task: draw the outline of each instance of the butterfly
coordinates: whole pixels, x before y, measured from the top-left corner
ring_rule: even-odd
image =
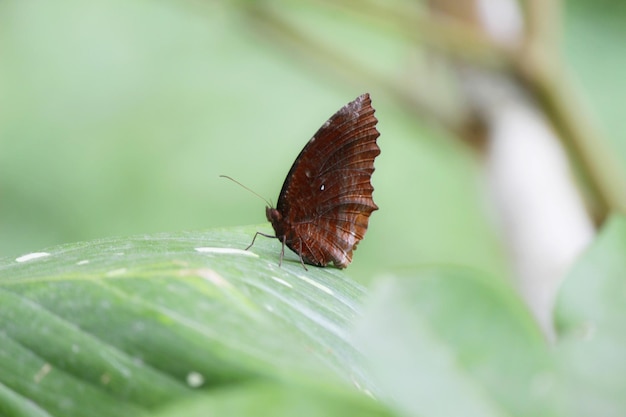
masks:
[[[372,199],[373,187],[370,180],[374,169],[374,159],[381,153],[376,141],[380,134],[376,127],[377,123],[369,94],[365,93],[344,106],[322,125],[305,146],[294,162],[284,182],[275,208],[266,206],[266,216],[275,231],[275,236],[257,232],[247,250],[252,247],[258,235],[278,239],[282,244],[279,265],[283,262],[285,245],[298,254],[303,267],[307,264],[324,267],[331,263],[338,268],[345,268],[351,263],[354,250],[367,231],[370,214],[379,208]]]

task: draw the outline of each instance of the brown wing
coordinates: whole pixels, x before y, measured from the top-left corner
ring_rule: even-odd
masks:
[[[285,243],[308,263],[324,266],[332,262],[341,269],[351,262],[353,250],[366,233],[370,214],[378,208],[372,198],[373,188],[370,181],[374,168],[374,158],[381,153],[376,141],[380,133],[376,129],[377,120],[374,115],[369,94],[363,94],[333,115],[317,132],[304,148],[290,169],[280,194],[276,210],[282,214],[282,228],[285,238]]]

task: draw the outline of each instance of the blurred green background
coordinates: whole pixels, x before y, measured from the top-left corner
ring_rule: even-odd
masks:
[[[480,166],[466,146],[437,126],[418,119],[396,102],[383,85],[370,85],[340,74],[324,61],[301,59],[254,24],[247,2],[110,0],[35,2],[13,0],[0,2],[0,256],[15,256],[56,244],[112,236],[261,223],[265,221],[263,202],[218,175],[227,173],[274,202],[290,165],[309,138],[331,114],[363,92],[370,91],[379,121],[381,155],[376,162],[374,199],[380,208],[371,218],[369,231],[347,273],[363,280],[387,269],[417,263],[450,263],[467,265],[500,275],[508,273],[507,262],[492,225],[482,187]],[[622,160],[626,162],[626,126],[624,122],[626,7],[622,1],[568,1],[564,30],[565,59],[583,98]],[[333,44],[337,50],[388,78],[405,78],[419,46],[385,28],[375,27],[323,4],[303,1],[264,2],[282,11],[297,28]]]

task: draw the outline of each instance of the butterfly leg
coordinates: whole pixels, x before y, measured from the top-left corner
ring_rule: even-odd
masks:
[[[281,268],[284,255],[284,251],[286,242],[286,238],[284,235],[283,238],[281,240],[282,244],[280,256],[279,263],[279,268],[280,266]]]
[[[303,248],[302,247],[302,239],[300,239],[300,246],[299,257],[301,264],[305,271],[309,271],[308,270],[304,263],[302,255],[301,256]]]
[[[256,232],[251,243],[248,247],[245,248],[246,251],[252,247],[258,235],[261,235],[268,238],[277,238],[276,236],[265,234],[260,232]],[[283,242],[283,246],[284,248],[284,244]]]

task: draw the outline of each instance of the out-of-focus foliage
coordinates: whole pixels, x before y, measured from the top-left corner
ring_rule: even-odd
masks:
[[[421,127],[390,101],[384,91],[370,85],[347,85],[291,60],[243,19],[236,4],[138,1],[66,1],[36,5],[16,0],[0,4],[0,86],[4,103],[0,118],[0,254],[15,255],[58,243],[143,232],[172,231],[264,221],[264,203],[232,184],[218,178],[219,173],[233,176],[274,201],[291,163],[308,139],[335,110],[364,91],[371,91],[380,123],[382,156],[376,161],[375,200],[382,209],[374,214],[367,238],[360,245],[351,271],[363,272],[384,269],[385,265],[432,261],[464,263],[495,272],[502,269],[493,237],[482,210],[474,165],[466,152],[442,134]],[[336,39],[337,46],[393,76],[390,69],[402,72],[413,47],[404,41],[390,51],[394,39],[365,27],[344,15],[291,6],[293,16],[307,26],[325,27],[324,39]]]
[[[414,60],[428,60],[418,40],[403,38],[391,28],[376,26],[325,3],[120,0],[33,2],[11,0],[0,2],[0,400],[0,414],[14,416],[152,415],[164,405],[163,415],[203,413],[205,408],[243,415],[392,415],[536,415],[624,415],[624,309],[623,296],[625,220],[616,216],[566,280],[556,307],[557,333],[553,346],[543,338],[533,319],[504,279],[508,267],[484,202],[480,168],[464,144],[399,105],[383,85],[365,83],[358,70],[378,72],[380,79],[406,80],[407,87],[429,83],[412,73]],[[276,266],[280,245],[274,240],[258,240],[252,252],[240,252],[255,232],[268,225],[198,231],[210,227],[260,223],[264,218],[264,203],[217,175],[227,173],[274,201],[291,163],[309,138],[334,111],[366,90],[371,93],[379,122],[381,154],[376,163],[374,199],[380,208],[371,218],[369,230],[348,270],[312,268],[305,272],[292,252],[281,269]],[[623,1],[568,1],[564,25],[565,60],[586,101],[621,158],[626,162],[626,126],[623,122],[625,9]],[[360,64],[353,74],[339,74],[332,63],[289,39],[281,43],[254,19],[254,6],[278,8],[290,23]],[[386,275],[369,293],[349,276],[365,283],[382,272]],[[415,268],[428,263],[461,265],[454,267]],[[40,251],[36,260],[16,256]]]
[[[622,163],[626,165],[626,126],[623,122],[624,112],[620,103],[626,94],[626,86],[621,80],[620,74],[626,66],[626,56],[622,40],[626,37],[626,3],[614,0],[605,0],[596,2],[580,0],[566,3],[565,30],[563,41],[570,72],[574,75],[576,84],[596,119],[599,127],[611,142],[612,146],[617,150],[616,156],[621,159]]]
[[[151,415],[163,408],[163,415],[216,415],[259,416],[292,415],[317,416],[365,415],[370,416],[586,416],[598,413],[608,417],[624,415],[626,375],[622,358],[626,345],[624,293],[626,218],[615,216],[567,278],[557,308],[558,340],[550,345],[515,292],[507,283],[466,268],[416,268],[385,276],[368,293],[337,269],[312,267],[306,272],[295,256],[288,255],[281,269],[276,264],[278,252],[274,241],[260,241],[250,253],[236,248],[246,242],[254,227],[110,239],[61,246],[27,257],[0,259],[0,414],[8,416],[74,416]]]
[[[381,209],[373,215],[368,236],[360,245],[349,273],[366,278],[388,266],[429,262],[464,264],[498,275],[506,269],[483,202],[479,171],[466,150],[435,127],[425,125],[394,104],[384,88],[359,82],[345,83],[343,78],[333,78],[326,62],[300,62],[241,14],[247,3],[212,2],[90,1],[67,0],[34,5],[28,2],[10,1],[0,4],[0,89],[3,103],[0,115],[0,254],[17,255],[53,244],[111,236],[255,223],[264,220],[264,203],[217,176],[228,173],[274,201],[292,161],[311,135],[335,110],[364,91],[371,92],[379,120],[381,155],[376,162],[374,198]],[[621,122],[622,74],[624,28],[617,17],[591,2],[578,2],[568,9],[564,40],[567,47],[567,59],[618,149],[626,156],[626,128]],[[306,2],[285,2],[281,7],[296,25],[383,76],[411,81],[410,67],[420,46],[387,30],[324,5]]]

